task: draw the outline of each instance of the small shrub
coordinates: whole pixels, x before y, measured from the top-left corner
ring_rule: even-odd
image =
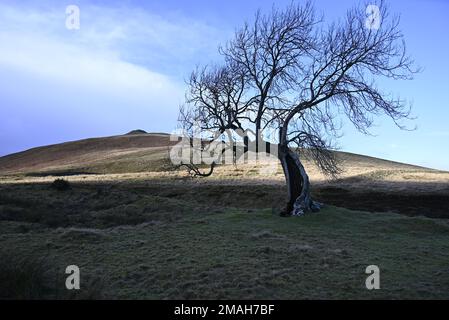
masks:
[[[71,185],[70,184],[67,180],[61,179],[55,179],[51,185],[52,188],[57,190],[60,191],[65,191],[71,189]]]

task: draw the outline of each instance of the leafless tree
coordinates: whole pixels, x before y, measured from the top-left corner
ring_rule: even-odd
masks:
[[[367,6],[360,5],[348,10],[344,19],[328,24],[317,15],[312,3],[292,4],[282,11],[274,7],[268,15],[257,12],[253,22],[244,24],[230,41],[219,49],[224,61],[220,67],[207,67],[194,71],[190,77],[186,104],[183,108],[181,122],[184,126],[199,123],[201,129],[214,130],[220,135],[229,129],[255,133],[256,152],[266,130],[271,127],[277,130],[278,157],[283,167],[288,188],[288,201],[284,214],[300,215],[308,211],[318,211],[321,205],[311,199],[309,178],[301,162],[299,153],[314,160],[322,171],[334,176],[340,171],[332,150],[336,139],[340,134],[339,117],[346,116],[361,133],[369,133],[374,116],[384,114],[390,117],[400,128],[404,128],[400,120],[410,118],[410,107],[406,102],[378,88],[377,82],[380,77],[400,80],[411,79],[418,70],[407,54],[403,37],[399,29],[399,17],[390,15],[384,2],[380,0],[377,4],[381,21],[380,28],[370,27],[366,11]]]

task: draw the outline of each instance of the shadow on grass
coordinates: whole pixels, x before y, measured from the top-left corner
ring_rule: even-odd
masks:
[[[48,299],[68,300],[77,299],[83,300],[104,299],[104,285],[102,280],[89,278],[83,280],[83,286],[82,290],[67,290],[65,287],[65,274],[56,270],[47,258],[43,257],[39,258],[35,257],[19,257],[10,252],[0,252],[0,300],[25,300]]]

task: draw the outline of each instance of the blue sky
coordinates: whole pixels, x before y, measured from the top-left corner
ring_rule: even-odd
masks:
[[[183,101],[186,87],[184,81],[195,66],[219,60],[216,47],[232,36],[234,29],[251,17],[258,8],[269,11],[274,1],[204,0],[122,1],[0,1],[0,156],[37,146],[91,137],[121,134],[134,129],[171,132],[175,126],[178,107]],[[345,126],[339,144],[342,150],[442,169],[449,170],[449,106],[447,101],[449,66],[449,44],[447,40],[449,1],[441,0],[388,1],[392,11],[401,14],[401,28],[405,36],[409,52],[425,70],[412,81],[384,81],[381,86],[413,102],[413,112],[417,119],[409,123],[410,127],[417,126],[415,131],[401,131],[387,118],[379,118],[372,132],[375,136],[365,136],[357,132],[350,126]],[[346,10],[359,1],[350,0],[334,1],[316,0],[316,7],[328,21],[343,16]],[[73,4],[80,8],[80,30],[68,30],[65,25],[67,6]],[[288,5],[289,1],[275,1],[278,7]]]

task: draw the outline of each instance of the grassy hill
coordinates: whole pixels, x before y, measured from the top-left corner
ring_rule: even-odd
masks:
[[[134,130],[125,135],[82,140],[35,148],[0,158],[0,183],[6,184],[41,183],[50,183],[57,177],[68,179],[72,182],[116,184],[121,181],[139,182],[156,181],[168,181],[171,185],[181,189],[188,176],[184,170],[173,170],[169,158],[169,148],[177,142],[170,140],[170,135],[161,133],[146,133],[142,130]],[[352,209],[374,211],[390,211],[414,215],[423,215],[433,217],[449,217],[446,205],[449,201],[449,173],[371,157],[344,152],[335,152],[343,170],[336,180],[330,180],[317,169],[312,162],[305,160],[304,164],[310,176],[315,197],[327,203]],[[240,163],[236,165],[225,165],[217,167],[212,176],[206,179],[197,179],[195,184],[202,184],[211,189],[245,187],[250,185],[254,188],[273,188],[281,191],[285,186],[285,179],[278,159],[267,161]],[[183,190],[179,195],[190,194],[190,190]],[[218,191],[227,195],[230,190]]]
[[[161,133],[146,133],[142,130],[134,130],[125,135],[88,139],[40,147],[9,155],[0,158],[0,175],[10,174],[51,175],[101,174],[109,174],[133,172],[162,171],[166,169],[165,165],[168,159],[169,147],[177,143],[170,140],[170,135]],[[407,169],[415,169],[420,167],[344,152],[337,152],[338,157],[348,167]]]
[[[344,171],[336,180],[328,180],[307,160],[305,164],[311,177],[313,198],[327,204],[321,212],[297,218],[281,218],[276,214],[285,202],[286,188],[282,170],[277,161],[218,166],[212,177],[194,180],[183,171],[165,170],[170,142],[167,134],[148,134],[138,130],[122,136],[89,139],[36,148],[0,158],[0,298],[148,298],[155,299],[212,298],[308,299],[313,298],[395,299],[404,298],[448,298],[449,224],[449,173],[343,152],[337,152]],[[64,289],[65,267],[70,264],[79,265],[82,273],[82,289],[74,293]],[[365,289],[365,268],[373,263],[381,269],[381,291]],[[56,177],[67,180],[71,187],[60,191],[51,186]]]
[[[104,173],[114,173],[148,171],[156,171],[161,170],[161,160],[167,157],[168,146],[172,144],[169,134],[147,134],[137,130],[125,135],[98,138],[94,138],[46,146],[40,147],[9,155],[0,158],[0,174],[16,174],[21,173],[50,174]]]

